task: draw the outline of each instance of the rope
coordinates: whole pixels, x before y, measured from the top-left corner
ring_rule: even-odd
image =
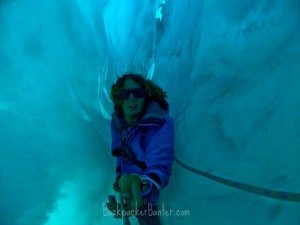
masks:
[[[192,167],[186,164],[179,160],[175,157],[175,161],[181,166],[186,169],[196,174],[225,185],[238,189],[248,192],[267,197],[274,199],[277,199],[285,201],[296,202],[300,202],[300,193],[287,192],[264,188],[256,186],[238,182],[220,177],[200,170]]]

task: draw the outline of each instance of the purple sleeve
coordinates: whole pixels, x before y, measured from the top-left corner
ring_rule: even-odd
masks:
[[[111,127],[110,125],[111,133],[111,151],[112,151],[120,146],[120,142],[116,128],[113,126],[113,122],[111,120]],[[116,161],[115,165],[116,165],[115,169],[116,173],[116,177],[121,175],[121,157],[116,157]]]
[[[111,151],[112,151],[117,148],[121,146],[121,143],[119,139],[118,132],[113,124],[112,120],[111,122],[110,128],[111,130]]]
[[[121,176],[121,158],[120,157],[116,157],[116,164],[115,169],[116,167],[115,173],[116,171],[116,177]]]
[[[153,187],[153,183],[158,189],[164,189],[168,185],[174,159],[174,126],[173,119],[169,117],[164,124],[150,139],[145,150],[147,168],[145,172],[143,177],[151,181],[150,183]]]

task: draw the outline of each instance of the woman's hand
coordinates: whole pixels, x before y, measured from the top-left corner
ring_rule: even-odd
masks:
[[[113,187],[114,191],[115,191],[119,193],[120,191],[119,182],[120,176],[117,176],[113,184]]]
[[[138,176],[136,175],[122,175],[119,180],[119,184],[121,195],[123,199],[127,210],[138,210],[142,204],[141,192],[142,186],[142,182]]]

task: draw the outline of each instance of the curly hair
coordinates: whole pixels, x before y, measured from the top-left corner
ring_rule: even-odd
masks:
[[[112,85],[111,90],[110,97],[114,104],[114,109],[119,115],[123,115],[122,108],[123,101],[119,98],[120,92],[124,85],[125,81],[129,78],[133,80],[139,84],[143,89],[145,92],[145,105],[142,114],[146,112],[145,111],[149,102],[154,101],[158,103],[159,103],[160,107],[164,109],[164,110],[168,110],[169,107],[167,101],[164,99],[167,98],[166,92],[160,87],[152,81],[143,77],[142,75],[138,74],[129,73],[125,73],[125,74],[118,78],[115,84]]]

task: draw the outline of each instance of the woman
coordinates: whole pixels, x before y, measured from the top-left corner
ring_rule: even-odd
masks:
[[[166,93],[157,85],[139,75],[133,74],[126,74],[117,79],[116,83],[112,85],[111,98],[114,104],[114,111],[112,115],[111,126],[112,143],[111,145],[112,155],[116,157],[116,177],[113,188],[120,193],[126,205],[126,209],[131,210],[148,210],[148,213],[137,213],[135,214],[140,224],[160,224],[159,216],[150,215],[149,210],[153,212],[157,209],[157,202],[160,190],[164,189],[168,185],[174,158],[174,131],[173,120],[168,114],[169,110],[169,106],[166,100]],[[112,202],[110,202],[107,207],[112,209]]]

